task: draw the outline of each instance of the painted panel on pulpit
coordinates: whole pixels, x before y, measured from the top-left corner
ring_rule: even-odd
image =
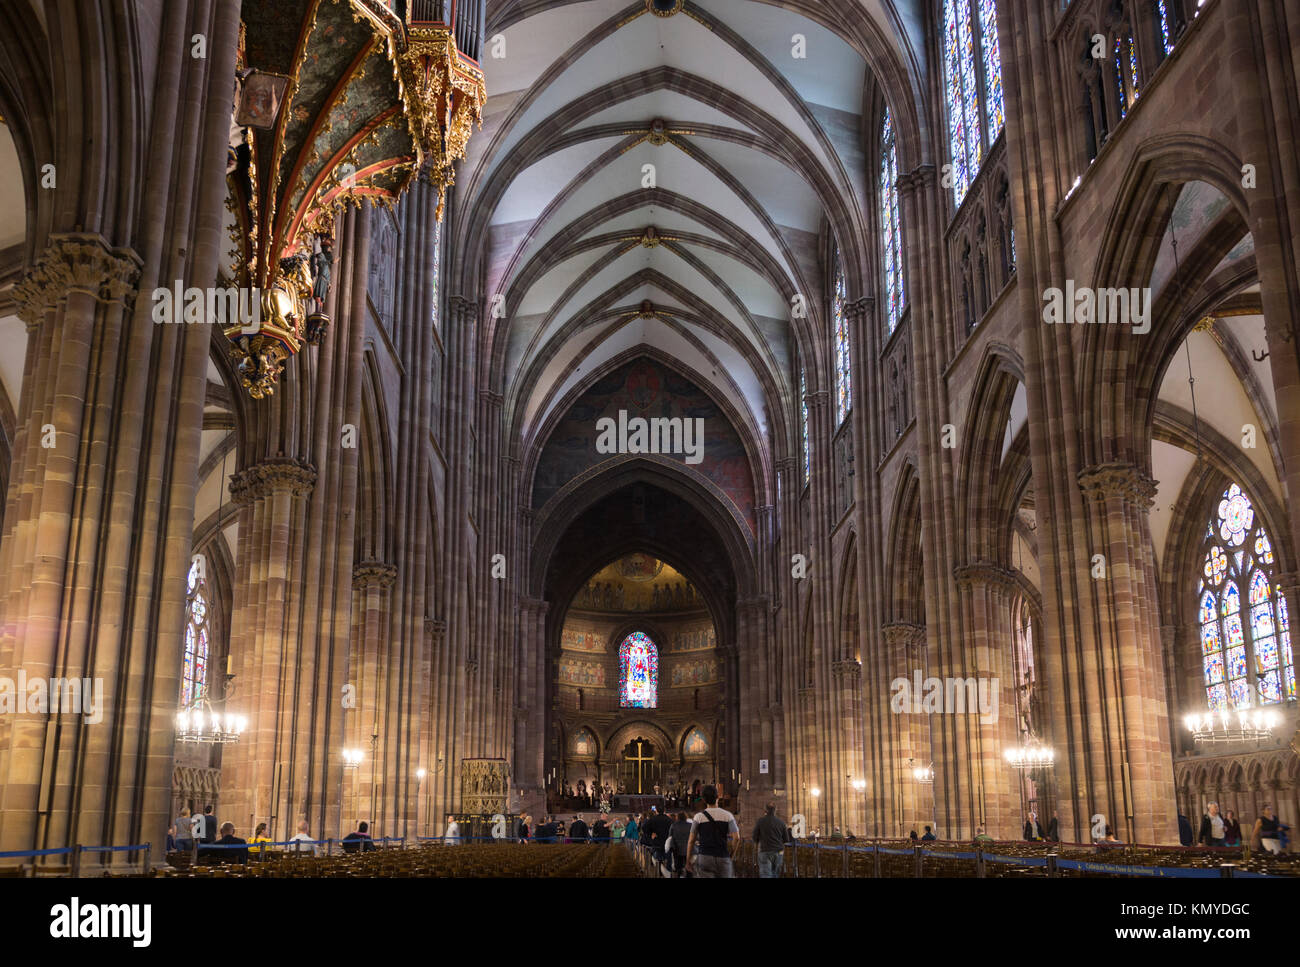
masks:
[[[693,727],[687,735],[683,743],[683,753],[689,757],[703,757],[708,755],[709,751],[708,739],[698,727]]]
[[[597,662],[574,659],[565,659],[560,662],[559,669],[559,681],[564,684],[601,687],[605,687],[605,670],[603,665]]]

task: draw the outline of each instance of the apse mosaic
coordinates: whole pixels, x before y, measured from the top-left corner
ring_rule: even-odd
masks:
[[[561,632],[561,646],[564,650],[598,653],[605,651],[605,640],[604,636],[592,632],[575,630],[566,628]]]
[[[605,687],[605,668],[601,663],[597,662],[565,658],[559,664],[559,681],[564,684],[583,686]]]
[[[697,727],[693,727],[683,741],[683,753],[690,757],[700,757],[707,756],[709,752],[709,742],[704,733]]]
[[[673,666],[671,674],[671,687],[696,686],[715,683],[718,679],[718,665],[716,659],[701,659],[679,662]]]

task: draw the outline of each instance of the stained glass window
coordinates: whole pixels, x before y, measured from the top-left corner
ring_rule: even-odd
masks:
[[[194,559],[187,578],[187,617],[184,635],[184,650],[181,705],[186,706],[204,694],[209,650],[209,610],[203,558],[199,556]]]
[[[801,412],[801,429],[803,472],[803,483],[808,483],[810,476],[810,451],[809,414],[807,401],[806,374],[804,369],[801,365],[799,377],[799,392]]]
[[[1125,117],[1139,95],[1138,68],[1136,46],[1131,33],[1126,36],[1117,36],[1114,51],[1116,81],[1118,89],[1118,102],[1121,118]]]
[[[835,250],[835,278],[832,302],[832,316],[835,339],[835,354],[837,405],[837,427],[843,423],[851,406],[851,360],[847,314],[846,309],[847,297],[845,277],[838,250]]]
[[[1223,493],[1205,534],[1205,549],[1197,593],[1204,676],[1210,710],[1243,708],[1277,703],[1296,698],[1295,673],[1286,604],[1273,575],[1274,556],[1270,540],[1248,496],[1235,482]]]
[[[882,128],[881,147],[880,202],[885,273],[886,310],[888,331],[892,333],[900,318],[906,300],[903,275],[897,182],[898,172],[895,136],[890,113],[886,107]]]
[[[1167,55],[1173,51],[1175,44],[1175,26],[1172,8],[1169,0],[1154,0],[1159,25],[1161,33],[1164,53]]]
[[[440,257],[441,227],[443,223],[435,220],[433,251],[432,286],[432,303],[431,320],[434,326],[438,325],[439,305]]]
[[[944,0],[943,58],[953,184],[955,203],[960,206],[981,165],[984,155],[1003,129],[1005,114],[997,24],[997,0]]]
[[[658,673],[657,647],[649,636],[642,632],[633,632],[624,639],[619,650],[620,686],[620,707],[657,708]]]

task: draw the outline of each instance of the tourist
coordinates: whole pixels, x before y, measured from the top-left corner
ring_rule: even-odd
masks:
[[[921,837],[921,842],[933,842],[937,840],[937,838],[930,825],[924,825],[925,833]]]
[[[1122,841],[1117,839],[1111,827],[1108,824],[1104,829],[1104,837],[1101,842],[1104,845],[1111,845],[1115,844],[1122,845]]]
[[[841,841],[844,839],[844,835],[838,826],[833,826],[829,839],[835,841]]]
[[[181,851],[188,852],[192,851],[194,842],[191,816],[183,809],[175,821],[176,849]]]
[[[638,843],[639,833],[639,829],[634,815],[629,815],[624,830],[624,840],[635,849]]]
[[[1271,804],[1265,804],[1252,830],[1251,847],[1257,850],[1262,849],[1267,850],[1274,855],[1280,855],[1283,850],[1282,838],[1284,830],[1288,828],[1276,818]]]
[[[217,819],[214,814],[214,809],[213,805],[209,804],[204,807],[204,812],[201,818],[202,824],[202,831],[200,835],[201,841],[208,844],[213,843],[217,837],[217,832],[218,828]]]
[[[235,836],[235,825],[229,821],[220,826],[221,837],[215,840],[214,845],[223,847],[240,846],[246,846],[246,841]],[[240,863],[248,863],[248,849],[224,849],[212,852],[218,854],[213,857],[217,862]]]
[[[249,852],[259,854],[263,852],[262,844],[271,842],[270,838],[265,835],[267,828],[267,823],[263,822],[257,825],[255,832],[250,841],[250,847]]]
[[[288,841],[292,844],[290,848],[295,852],[303,852],[309,849],[315,857],[320,855],[319,849],[309,833],[309,824],[304,820],[298,824],[297,833]]]
[[[454,816],[449,814],[447,817],[447,827],[443,839],[444,845],[459,845],[460,841],[460,827]]]
[[[568,838],[568,842],[584,843],[588,842],[591,837],[586,823],[579,814],[575,819],[569,829]]]
[[[765,806],[765,812],[755,825],[752,836],[753,841],[758,844],[758,870],[760,878],[780,878],[783,868],[786,837],[786,826],[780,818],[776,816],[776,803],[768,802]]]
[[[1231,847],[1242,845],[1241,838],[1241,825],[1239,821],[1236,817],[1234,811],[1229,809],[1225,813],[1225,845]]]
[[[983,826],[978,826],[976,832],[974,842],[977,844],[991,844],[994,842],[993,838],[986,832]]]
[[[591,833],[593,842],[602,845],[609,845],[610,837],[610,831],[607,814],[602,813],[593,825]]]
[[[166,851],[169,853],[177,851],[176,826],[170,826],[167,831],[166,838]]]
[[[1027,816],[1024,826],[1023,837],[1025,841],[1043,841],[1043,834],[1036,813],[1031,811]]]
[[[1180,812],[1178,815],[1178,824],[1180,845],[1187,847],[1192,846],[1194,841],[1194,834],[1189,820],[1187,816]]]
[[[616,819],[611,826],[611,840],[614,844],[618,844],[622,842],[625,832],[625,828],[622,822]]]
[[[919,840],[917,831],[914,829],[912,829],[909,834],[909,838],[914,842]]]
[[[670,862],[670,867],[675,876],[682,877],[687,876],[687,852],[692,827],[685,812],[677,812],[673,819],[665,845],[665,850]]]
[[[716,806],[718,796],[716,787],[709,785],[702,790],[705,808],[694,817],[687,850],[687,869],[693,871],[699,878],[734,878],[734,869],[731,852],[735,844],[739,843],[739,829],[734,816],[726,810]],[[699,853],[695,856],[695,848],[698,844]]]
[[[368,823],[363,821],[358,824],[357,830],[344,837],[342,841],[342,848],[345,853],[353,853],[369,851],[373,851],[377,849],[368,833]]]
[[[1045,840],[1049,842],[1060,842],[1059,825],[1058,813],[1054,810],[1048,824],[1047,830],[1045,836]]]
[[[652,807],[650,819],[646,823],[646,830],[648,838],[647,844],[657,862],[663,863],[665,859],[665,844],[671,832],[672,821],[656,807]]]
[[[1219,806],[1217,802],[1210,802],[1207,807],[1207,813],[1203,816],[1197,842],[1212,847],[1221,847],[1225,846],[1226,826],[1223,818],[1219,813]]]

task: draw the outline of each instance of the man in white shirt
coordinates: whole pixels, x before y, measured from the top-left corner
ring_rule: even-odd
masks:
[[[444,837],[444,845],[457,845],[460,841],[460,833],[459,826],[453,815],[448,815],[447,819],[448,823]]]
[[[686,866],[688,872],[699,878],[734,878],[732,851],[739,842],[739,829],[735,817],[728,811],[717,806],[717,788],[710,784],[701,791],[706,807],[694,817],[687,845]]]
[[[315,856],[319,856],[319,848],[308,832],[309,827],[307,821],[301,821],[298,826],[298,833],[291,838],[290,842],[295,844],[289,848],[295,852],[305,852],[309,851]]]

